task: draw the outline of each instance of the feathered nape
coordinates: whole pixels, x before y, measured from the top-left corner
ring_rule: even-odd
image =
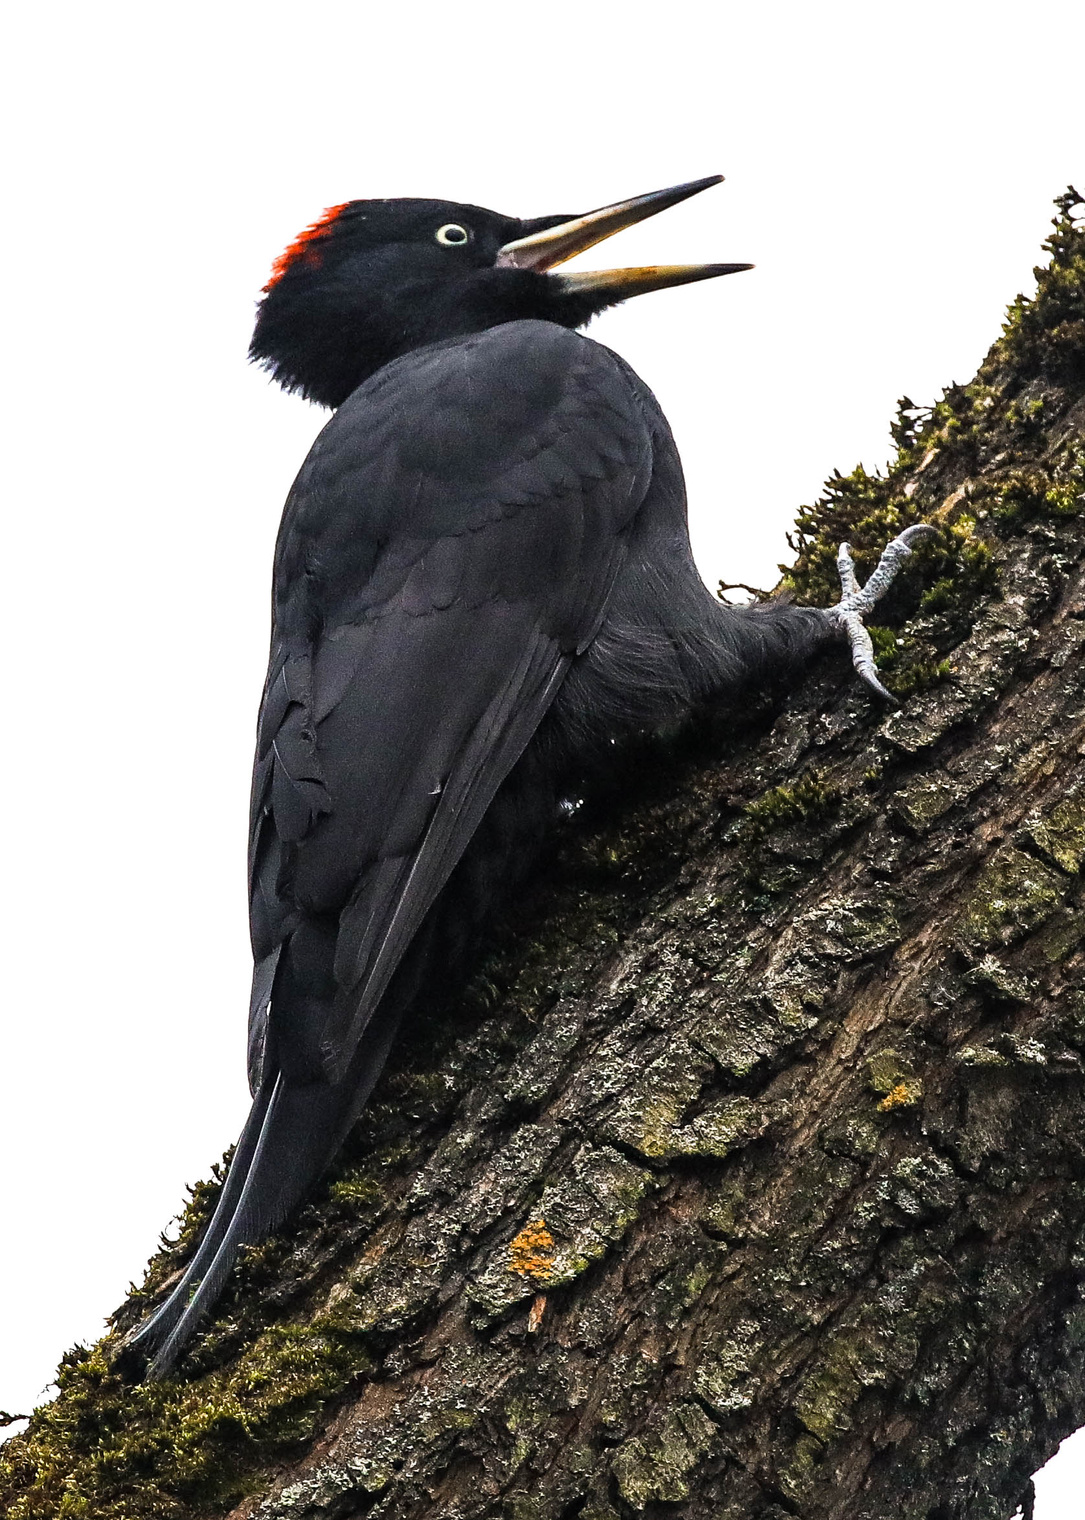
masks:
[[[352,203],[346,202],[328,208],[292,242],[274,262],[267,284],[263,288],[265,293],[271,290],[296,263],[303,261],[312,268],[318,266],[322,258],[317,244],[328,235],[337,219]]]

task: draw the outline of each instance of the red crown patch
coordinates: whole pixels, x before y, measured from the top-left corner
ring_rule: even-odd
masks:
[[[300,260],[314,266],[320,263],[320,252],[313,245],[328,235],[335,221],[350,203],[348,202],[327,208],[320,217],[304,230],[297,237],[274,262],[268,281],[264,288],[265,292],[270,291],[294,264]]]

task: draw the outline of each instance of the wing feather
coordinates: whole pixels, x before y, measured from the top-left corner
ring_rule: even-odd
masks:
[[[313,1047],[313,1014],[281,1006],[275,978],[280,951],[306,923],[334,926],[334,987],[318,1034],[319,1066],[310,1077],[334,1082],[342,1076],[396,969],[502,783],[534,734],[574,657],[595,637],[651,472],[651,434],[623,367],[605,349],[549,324],[517,323],[407,356],[355,393],[320,436],[288,502],[276,560],[275,637],[257,744],[250,862],[255,973],[250,1042],[256,1083],[265,1078],[270,1027],[280,1056],[294,1039]]]

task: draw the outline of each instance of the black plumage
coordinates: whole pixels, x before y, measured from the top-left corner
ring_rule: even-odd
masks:
[[[576,793],[613,740],[680,716],[700,701],[794,670],[838,628],[824,612],[781,605],[732,611],[706,592],[690,555],[681,467],[668,426],[651,392],[619,356],[574,331],[596,311],[632,293],[745,265],[569,277],[549,272],[572,238],[580,246],[703,187],[707,181],[574,220],[521,222],[473,207],[433,201],[356,202],[333,210],[279,261],[260,310],[252,351],[283,384],[338,409],[313,446],[288,497],[275,558],[271,661],[260,716],[252,799],[250,859],[254,977],[250,1024],[251,1112],[214,1217],[181,1283],[129,1343],[166,1373],[227,1277],[239,1249],[277,1226],[333,1156],[377,1079],[404,1011],[440,981],[500,898],[515,886],[562,798]]]

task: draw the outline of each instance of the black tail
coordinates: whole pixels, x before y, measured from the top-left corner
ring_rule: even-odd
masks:
[[[400,1019],[380,1012],[369,1025],[354,1063],[339,1084],[288,1087],[280,1073],[268,1078],[258,1092],[236,1148],[218,1204],[193,1259],[166,1301],[128,1339],[123,1350],[148,1359],[147,1376],[154,1380],[168,1375],[206,1312],[214,1305],[242,1247],[260,1242],[284,1220],[331,1161],[364,1104],[382,1069]]]
[[[283,1222],[330,1163],[374,1088],[405,1014],[446,1002],[458,989],[474,960],[479,938],[496,904],[506,900],[538,855],[539,843],[557,807],[548,761],[530,750],[496,797],[449,882],[415,938],[363,1034],[351,1064],[341,1080],[333,1083],[290,1081],[274,1063],[274,1039],[270,1040],[273,1068],[258,1088],[214,1213],[191,1262],[166,1300],[125,1342],[120,1358],[134,1368],[143,1365],[149,1378],[167,1377],[201,1320],[213,1306],[243,1246],[257,1244]],[[290,986],[279,988],[288,998]]]

